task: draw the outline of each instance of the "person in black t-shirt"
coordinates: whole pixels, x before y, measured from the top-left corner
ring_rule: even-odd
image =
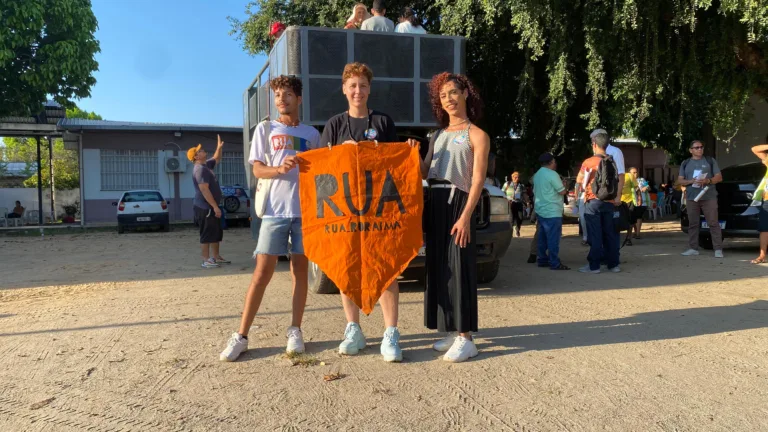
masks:
[[[360,141],[399,142],[392,118],[386,114],[369,109],[367,105],[373,74],[368,66],[360,63],[346,64],[343,74],[343,91],[348,101],[349,107],[348,111],[335,116],[326,123],[321,136],[321,145],[356,144]],[[386,328],[381,344],[381,353],[385,361],[396,362],[402,361],[402,352],[399,345],[399,332],[397,328],[398,316],[399,288],[396,280],[382,294],[379,301],[382,309]],[[359,309],[355,303],[342,293],[342,302],[348,323],[345,330],[344,339],[338,348],[341,354],[354,355],[366,346],[365,338],[359,325]],[[412,146],[418,145],[417,141],[409,139],[408,143]]]

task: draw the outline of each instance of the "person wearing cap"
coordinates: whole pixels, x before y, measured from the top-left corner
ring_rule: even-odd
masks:
[[[224,259],[220,254],[219,245],[223,237],[223,231],[220,220],[222,213],[219,204],[222,198],[222,193],[215,174],[213,170],[220,161],[222,156],[223,142],[217,134],[217,147],[212,159],[207,159],[207,154],[200,144],[189,149],[187,153],[188,159],[194,163],[193,174],[193,185],[195,192],[193,204],[195,223],[199,226],[202,262],[202,268],[215,268],[224,262],[229,265],[230,261]]]
[[[563,196],[567,193],[567,189],[558,173],[556,172],[557,164],[553,154],[546,152],[539,157],[541,167],[533,177],[535,203],[534,207],[538,220],[538,246],[537,261],[539,267],[548,267],[552,270],[570,270],[570,268],[562,264],[559,258],[559,246],[562,233],[563,201]]]
[[[277,41],[282,35],[286,28],[286,27],[283,23],[279,22],[277,22],[273,23],[269,36],[273,38],[274,41]]]

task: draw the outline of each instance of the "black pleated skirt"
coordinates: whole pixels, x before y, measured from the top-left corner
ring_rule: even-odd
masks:
[[[442,332],[476,332],[478,327],[476,240],[476,221],[473,214],[470,226],[470,243],[463,249],[455,243],[455,237],[451,235],[451,229],[459,218],[467,202],[468,194],[456,188],[450,204],[448,202],[451,192],[451,188],[430,188],[426,211],[426,259],[427,273],[425,299],[425,326],[430,329],[436,329]]]

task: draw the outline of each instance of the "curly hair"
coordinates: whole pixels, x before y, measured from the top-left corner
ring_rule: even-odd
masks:
[[[291,76],[281,75],[269,81],[270,88],[274,91],[281,89],[289,89],[293,91],[296,96],[301,97],[302,93],[303,86],[301,81],[297,76]]]
[[[366,64],[355,62],[346,65],[343,72],[342,77],[342,83],[344,84],[350,78],[355,76],[368,78],[367,79],[370,84],[373,79],[373,72]]]
[[[467,114],[471,122],[475,123],[481,118],[483,105],[478,90],[470,80],[464,75],[444,72],[434,76],[428,85],[430,100],[434,116],[442,129],[449,125],[449,114],[443,109],[440,97],[440,92],[443,86],[449,82],[453,82],[457,88],[463,91],[467,89],[468,95],[466,100]]]

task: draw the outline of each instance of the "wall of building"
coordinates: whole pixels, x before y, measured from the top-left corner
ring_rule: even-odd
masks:
[[[752,162],[757,160],[750,150],[752,146],[768,142],[768,104],[763,97],[754,96],[750,99],[748,108],[751,117],[729,144],[722,141],[717,142],[715,156],[721,168],[729,166]]]
[[[7,208],[10,212],[15,205],[15,201],[20,201],[22,206],[28,211],[39,210],[38,192],[36,188],[0,188],[0,208]],[[55,212],[56,219],[65,213],[63,206],[68,205],[80,200],[80,189],[74,189],[70,190],[56,190],[54,198]],[[50,213],[50,204],[51,200],[50,189],[43,189],[43,212],[45,217],[49,219]]]
[[[176,154],[185,162],[187,149],[202,143],[204,149],[212,156],[216,146],[216,132],[184,132],[181,137],[175,137],[172,132],[92,131],[84,131],[82,135],[83,149],[83,175],[81,180],[83,187],[84,201],[83,206],[86,224],[93,223],[116,223],[116,208],[111,204],[120,197],[123,191],[103,190],[101,174],[101,150],[148,150],[157,152],[158,175],[157,188],[165,198],[171,200],[169,207],[170,216],[172,221],[192,220],[192,202],[194,195],[192,180],[193,165],[188,163],[185,173],[165,173],[165,159]],[[220,135],[225,143],[224,151],[242,152],[242,134],[225,133]],[[164,145],[167,143],[176,143],[181,149],[180,153],[175,145]]]

